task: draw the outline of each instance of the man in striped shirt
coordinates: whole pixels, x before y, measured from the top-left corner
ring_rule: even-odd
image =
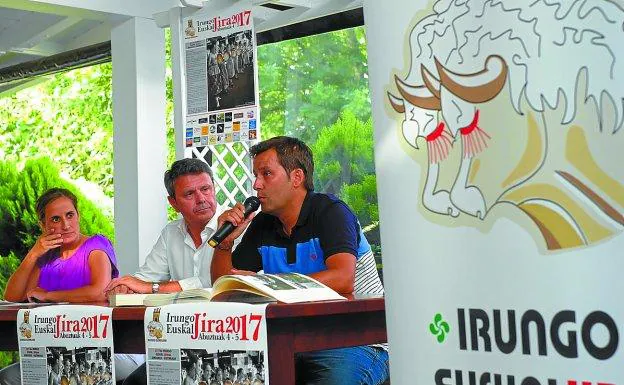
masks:
[[[256,178],[253,186],[261,203],[261,213],[254,217],[243,218],[244,207],[239,204],[219,216],[218,227],[225,221],[231,222],[237,228],[216,248],[211,267],[212,282],[222,275],[244,271],[253,272],[277,273],[296,272],[306,274],[330,287],[340,293],[384,293],[378,276],[373,255],[356,217],[346,204],[334,196],[314,192],[312,154],[307,145],[297,139],[288,137],[276,137],[253,146],[250,150],[253,161],[253,171]],[[299,354],[297,358],[297,383],[314,384],[380,384],[388,377],[388,355],[384,346],[358,346]],[[239,245],[232,251],[234,241],[246,229]]]

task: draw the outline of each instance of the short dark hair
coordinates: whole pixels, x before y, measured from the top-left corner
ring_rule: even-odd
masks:
[[[213,180],[213,175],[209,165],[203,161],[195,158],[187,158],[174,161],[170,168],[170,169],[165,172],[164,177],[164,183],[167,191],[170,197],[175,197],[174,181],[178,178],[183,175],[206,173],[210,176],[211,180]]]
[[[53,201],[61,197],[65,197],[71,200],[77,212],[78,212],[77,198],[72,192],[64,188],[53,187],[47,190],[37,199],[35,208],[38,218],[40,222],[45,222],[45,209],[48,204]]]
[[[305,177],[305,188],[309,191],[314,191],[314,183],[313,178],[314,168],[314,164],[312,152],[308,146],[302,141],[296,138],[284,136],[279,136],[263,141],[255,145],[250,148],[250,155],[253,158],[262,153],[271,149],[275,149],[280,165],[285,169],[288,174],[295,169],[299,168],[303,170]]]

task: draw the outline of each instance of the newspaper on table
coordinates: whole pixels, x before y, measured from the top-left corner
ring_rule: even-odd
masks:
[[[148,385],[197,384],[203,382],[210,385],[213,380],[220,384],[229,379],[234,383],[253,383],[268,384],[266,309],[267,304],[254,304],[219,302],[204,302],[167,305],[160,307],[147,308],[145,314],[145,331]]]
[[[183,19],[185,60],[186,98],[186,147],[188,148],[234,142],[259,140],[258,91],[255,32],[251,10],[252,6],[251,1],[239,1],[229,8],[215,10],[209,3],[203,8],[189,17]]]
[[[112,328],[112,308],[98,306],[74,305],[61,305],[57,306],[46,306],[30,309],[19,309],[17,317],[17,331],[20,359],[22,384],[41,385],[71,383],[89,383],[105,385],[115,384],[115,376]]]

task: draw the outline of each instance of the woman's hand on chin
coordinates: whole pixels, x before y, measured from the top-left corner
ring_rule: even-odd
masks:
[[[32,248],[29,254],[31,254],[36,257],[38,257],[50,250],[61,246],[63,242],[62,234],[55,234],[53,229],[51,232],[46,234],[41,235],[37,240],[35,244]]]

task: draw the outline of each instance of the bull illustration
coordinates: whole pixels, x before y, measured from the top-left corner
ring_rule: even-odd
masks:
[[[410,33],[410,69],[405,77],[394,74],[394,82],[387,94],[389,104],[394,111],[403,114],[402,135],[407,144],[418,151],[418,139],[427,146],[427,169],[422,191],[422,205],[430,212],[457,218],[462,213],[483,221],[498,204],[509,203],[527,215],[537,227],[549,250],[586,245],[621,232],[624,227],[624,193],[622,168],[608,163],[596,148],[614,149],[624,143],[619,132],[624,122],[624,10],[614,3],[596,0],[519,2],[512,0],[440,0],[434,3],[432,13],[418,21]],[[441,186],[440,177],[451,153],[458,147],[460,161],[448,165],[456,169],[449,187]],[[499,180],[484,171],[487,167],[507,173]],[[488,158],[489,147],[498,145],[498,155]],[[489,125],[482,124],[486,110]],[[520,135],[518,125],[526,127]]]

